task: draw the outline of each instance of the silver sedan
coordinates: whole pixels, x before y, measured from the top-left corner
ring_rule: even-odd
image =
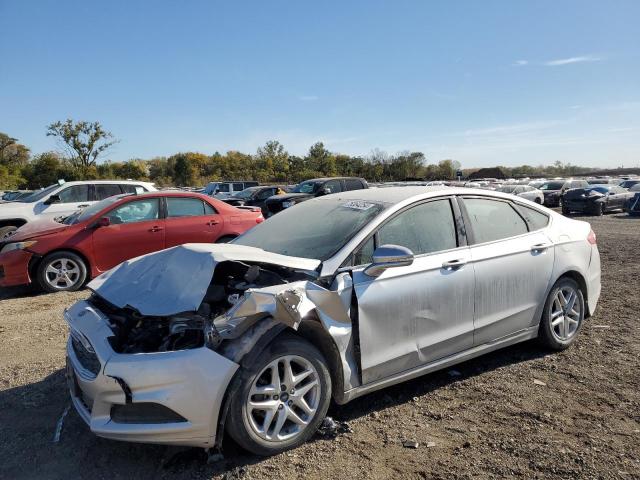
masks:
[[[312,437],[332,400],[341,405],[364,394],[438,370],[500,348],[535,338],[547,349],[562,350],[573,344],[586,318],[594,313],[600,293],[600,261],[595,236],[588,223],[569,219],[532,202],[511,195],[474,189],[431,187],[402,187],[353,191],[317,198],[288,209],[227,244],[187,244],[131,260],[98,277],[89,286],[95,294],[64,312],[70,328],[67,376],[73,405],[95,434],[117,440],[210,447],[219,445],[225,432],[248,451],[267,456],[299,445]]]

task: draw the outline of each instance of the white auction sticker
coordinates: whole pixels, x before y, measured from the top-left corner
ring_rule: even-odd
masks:
[[[341,205],[344,207],[359,210],[366,210],[376,205],[373,203],[362,201],[351,201]]]

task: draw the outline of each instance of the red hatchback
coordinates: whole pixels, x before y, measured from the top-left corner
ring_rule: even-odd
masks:
[[[86,281],[108,270],[127,259],[185,243],[209,243],[229,241],[264,220],[259,207],[234,207],[205,195],[182,192],[150,192],[146,193],[113,196],[64,218],[46,219],[28,223],[0,241],[0,286],[4,287],[28,284],[35,280],[45,290],[50,292],[76,290],[82,287]]]

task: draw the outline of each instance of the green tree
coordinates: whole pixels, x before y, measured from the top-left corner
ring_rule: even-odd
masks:
[[[282,144],[277,141],[267,141],[264,147],[258,147],[255,158],[255,165],[257,172],[254,174],[258,180],[265,182],[272,181],[286,181],[289,173],[289,155]]]
[[[193,166],[189,159],[188,154],[184,153],[181,153],[171,156],[168,161],[173,160],[173,179],[176,186],[189,186],[194,184],[195,177]]]
[[[111,133],[105,130],[99,122],[93,122],[81,121],[75,122],[68,118],[65,122],[58,121],[47,126],[47,136],[52,136],[58,138],[66,148],[70,156],[70,161],[72,165],[78,169],[82,175],[90,175],[93,173],[91,167],[95,166],[97,161],[98,157],[117,142]]]
[[[46,187],[55,183],[61,178],[61,171],[63,164],[62,160],[58,154],[54,152],[44,152],[34,157],[29,164],[23,170],[23,174],[27,182],[28,187],[33,189]]]
[[[24,145],[17,143],[17,139],[11,137],[6,134],[0,132],[0,164],[9,167],[23,167],[29,162],[29,149]]]

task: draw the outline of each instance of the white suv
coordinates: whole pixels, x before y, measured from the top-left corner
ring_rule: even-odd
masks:
[[[156,190],[152,183],[137,181],[108,180],[93,180],[89,181],[80,181],[60,182],[43,189],[34,192],[30,195],[17,201],[6,203],[0,205],[0,239],[8,233],[29,222],[43,218],[50,218],[67,215],[103,199],[114,195]]]

